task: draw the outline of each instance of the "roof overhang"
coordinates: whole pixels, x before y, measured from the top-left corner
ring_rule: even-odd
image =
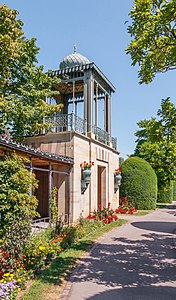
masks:
[[[77,66],[69,67],[62,69],[57,70],[49,72],[48,71],[48,76],[55,77],[53,76],[61,77],[63,75],[69,74],[75,72],[84,72],[91,69],[95,71],[103,80],[109,87],[112,92],[115,92],[116,88],[115,87],[104,74],[97,66],[94,62],[88,64]]]
[[[41,151],[29,146],[20,144],[6,139],[2,137],[0,137],[0,146],[5,146],[3,147],[11,149],[17,151],[18,151],[25,154],[29,156],[38,158],[43,159],[54,162],[65,164],[73,165],[74,163],[74,159],[71,157],[64,156],[47,152]]]

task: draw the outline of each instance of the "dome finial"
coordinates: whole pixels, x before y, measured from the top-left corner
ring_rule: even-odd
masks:
[[[76,53],[77,51],[76,42],[74,45],[74,52],[72,53]]]

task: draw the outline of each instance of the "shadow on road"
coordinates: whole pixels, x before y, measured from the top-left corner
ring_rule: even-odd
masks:
[[[130,288],[114,289],[112,290],[99,293],[91,297],[86,298],[84,299],[91,300],[141,300],[167,300],[165,299],[171,300],[175,300],[175,288],[167,286],[163,287],[157,287],[151,286],[149,287],[144,287],[136,289],[134,288]]]
[[[172,234],[176,228],[176,222],[163,222],[147,221],[144,221],[140,222],[132,222],[131,225],[140,229],[153,231],[158,232],[168,233]]]
[[[110,299],[146,299],[144,298],[127,298],[123,297],[123,292],[120,288],[125,288],[126,292],[134,289],[138,293],[142,293],[142,289],[146,289],[146,293],[155,291],[155,287],[152,285],[165,285],[165,287],[160,287],[166,293],[172,290],[172,286],[175,279],[175,275],[176,269],[174,261],[175,255],[175,250],[172,244],[172,236],[167,236],[164,234],[149,233],[142,235],[142,239],[135,240],[122,237],[117,238],[112,236],[111,240],[112,242],[97,244],[89,256],[82,259],[80,266],[75,271],[73,275],[73,281],[80,282],[90,282],[110,288],[118,288],[118,294],[121,293],[121,298],[113,297]],[[89,299],[109,299],[108,292],[106,295],[101,297],[97,296]],[[148,297],[147,299],[156,299]],[[166,299],[175,299],[171,297]],[[150,290],[146,288],[150,286]]]

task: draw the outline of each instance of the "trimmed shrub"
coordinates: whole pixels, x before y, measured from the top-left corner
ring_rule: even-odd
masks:
[[[169,185],[168,183],[165,187],[162,187],[162,186],[158,188],[158,192],[157,201],[159,203],[172,203],[174,196],[174,188],[173,181],[171,181]]]
[[[149,163],[142,159],[138,157],[130,157],[122,163],[121,167],[122,169],[122,183],[120,187],[120,198],[128,197],[128,201],[134,203],[135,207],[142,210],[154,209],[156,208],[157,194],[157,178],[155,173],[153,169]]]
[[[173,201],[176,201],[176,182],[173,182]]]

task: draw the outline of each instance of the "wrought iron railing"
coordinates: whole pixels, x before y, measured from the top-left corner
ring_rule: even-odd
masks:
[[[85,121],[81,118],[72,113],[70,114],[57,115],[52,118],[45,120],[51,124],[50,129],[51,131],[55,132],[59,132],[75,130],[77,132],[82,133],[80,134],[85,134],[86,130],[85,125]],[[105,144],[109,144],[111,141],[113,149],[117,149],[117,139],[112,137],[105,131],[98,127],[94,126],[92,129],[92,130],[95,135],[95,139]]]
[[[117,138],[111,137],[112,147],[117,150]]]
[[[110,134],[109,134],[105,131],[101,129],[98,127],[94,127],[95,138],[99,141],[105,144],[108,144],[110,141]]]

